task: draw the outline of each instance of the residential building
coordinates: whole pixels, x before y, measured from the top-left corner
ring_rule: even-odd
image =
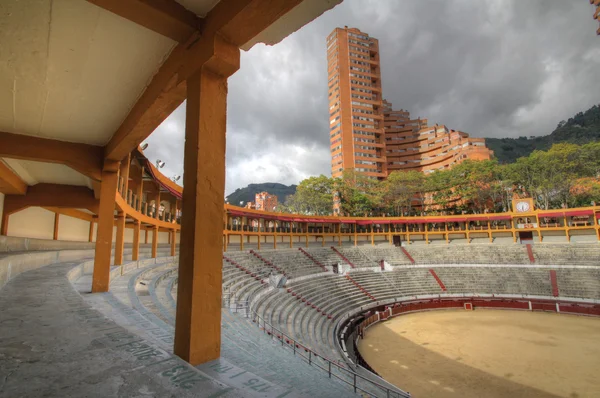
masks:
[[[327,45],[330,127],[331,171],[333,177],[341,177],[344,170],[355,170],[369,177],[382,179],[387,176],[385,153],[379,48],[378,40],[355,28],[344,27],[335,29],[327,38]]]
[[[264,191],[259,193],[255,194],[255,199],[254,203],[249,203],[252,209],[267,211],[274,211],[278,204],[278,197],[267,192]]]
[[[478,160],[488,160],[493,156],[493,152],[486,147],[484,138],[472,138],[466,133],[450,129],[443,125],[428,126],[427,119],[411,119],[408,111],[403,110],[393,111],[391,103],[384,100],[384,118],[386,146],[386,156],[388,172],[413,170],[428,173],[438,170],[447,169],[467,159]]]
[[[483,160],[492,158],[493,152],[486,148],[484,138],[471,138],[464,132],[452,130],[443,125],[428,126],[428,119],[411,119],[409,111],[392,109],[392,104],[382,98],[379,45],[378,40],[355,28],[335,28],[327,38],[328,84],[330,127],[331,172],[333,177],[341,177],[345,170],[353,170],[371,178],[384,179],[394,170],[415,170],[428,173],[441,169],[446,169],[466,159]],[[339,212],[339,204],[334,202],[334,213]]]

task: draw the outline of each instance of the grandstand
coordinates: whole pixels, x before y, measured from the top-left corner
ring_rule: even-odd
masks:
[[[600,206],[575,209],[512,211],[500,214],[471,214],[425,217],[331,217],[263,212],[224,204],[227,79],[239,68],[240,52],[258,43],[274,44],[342,1],[338,0],[94,1],[2,1],[0,33],[4,33],[1,75],[11,88],[0,104],[0,188],[0,396],[96,396],[333,397],[348,396],[407,397],[408,393],[375,375],[361,359],[353,340],[367,325],[403,313],[437,308],[489,307],[599,315]],[[142,143],[186,99],[185,191],[146,157]],[[557,222],[541,223],[545,217]]]
[[[367,370],[351,341],[362,326],[356,324],[363,314],[380,319],[410,311],[439,308],[461,308],[467,301],[478,307],[551,310],[600,316],[600,249],[594,246],[573,244],[567,247],[548,245],[534,245],[536,264],[532,264],[521,245],[472,245],[439,247],[428,260],[427,253],[431,248],[417,246],[407,249],[416,262],[412,264],[399,248],[343,247],[338,249],[322,248],[238,251],[223,254],[222,352],[220,361],[188,368],[191,388],[226,389],[244,394],[240,387],[231,383],[220,369],[239,369],[256,379],[270,392],[338,396],[360,391],[371,396],[409,396],[397,386],[393,386]],[[140,248],[140,260],[111,267],[111,290],[101,295],[87,295],[93,271],[93,251],[87,243],[64,243],[1,237],[3,252],[0,262],[6,285],[0,292],[3,319],[26,306],[27,296],[40,297],[31,292],[40,281],[68,294],[67,304],[86,314],[72,319],[80,333],[99,324],[124,336],[143,338],[143,347],[165,359],[164,374],[177,367],[180,359],[172,355],[178,286],[177,257],[170,257],[170,245],[160,245],[156,259],[149,244]],[[64,326],[65,317],[52,316],[64,304],[52,301],[40,304],[49,315],[42,322]],[[125,367],[133,359],[120,357],[110,345],[103,347],[111,361]],[[288,279],[284,287],[277,289],[269,279],[271,275],[285,275]],[[8,383],[5,391],[10,393],[23,386]],[[81,296],[69,293],[68,280]],[[350,259],[354,267],[343,267],[344,257]],[[386,263],[385,270],[380,265],[381,259]],[[35,393],[35,386],[30,386],[30,392]]]

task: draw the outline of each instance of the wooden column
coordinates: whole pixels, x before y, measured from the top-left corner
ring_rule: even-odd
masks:
[[[114,221],[115,197],[117,191],[118,179],[118,162],[106,162],[102,175],[97,231],[92,286],[92,292],[107,292],[109,287],[110,268],[112,243],[112,236]]]
[[[176,255],[176,230],[171,230],[173,231],[170,231],[171,238],[170,255],[172,257]]]
[[[141,224],[139,220],[134,220],[133,236],[132,249],[132,261],[138,261],[139,259],[139,252],[140,234],[140,230]]]
[[[146,227],[145,232],[145,236],[144,243],[147,244],[148,242],[148,230]]]
[[[138,200],[138,204],[137,205],[136,210],[140,211],[142,210],[143,188],[143,167],[140,166],[137,171],[136,176],[137,180],[136,189],[136,193],[135,191]]]
[[[94,223],[95,223],[94,220],[92,220],[90,221],[89,230],[89,236],[88,241],[91,242],[93,241]]]
[[[123,263],[124,240],[125,222],[125,215],[123,212],[119,212],[116,219],[116,236],[114,256],[114,265],[122,265]]]
[[[152,230],[152,253],[151,257],[154,258],[158,257],[157,256],[158,242],[158,235],[159,231],[158,226],[153,226]]]
[[[155,195],[155,213],[154,218],[156,219],[160,219],[160,187],[157,187],[158,191]]]
[[[191,76],[187,81],[186,124],[184,158],[184,183],[182,211],[184,215],[181,224],[179,271],[174,352],[178,356],[194,365],[220,358],[221,331],[222,257],[223,253],[222,236],[222,213],[224,208],[227,90],[227,77],[239,69],[239,48],[222,42],[218,37],[215,41],[216,65],[207,64]]]
[[[8,234],[9,214],[5,212],[2,215],[2,217],[0,229],[0,235],[4,235],[7,236]]]
[[[123,193],[122,195],[126,202],[127,202],[129,185],[129,177],[130,171],[131,155],[129,154],[121,161],[120,170],[120,175],[122,178],[123,189]]]
[[[53,240],[58,240],[58,235],[59,223],[60,215],[59,213],[55,213],[54,221]]]

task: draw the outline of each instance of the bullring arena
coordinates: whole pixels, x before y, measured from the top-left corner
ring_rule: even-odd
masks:
[[[587,244],[548,244],[532,246],[533,264],[524,245],[454,244],[439,246],[412,245],[403,249],[386,246],[360,246],[322,247],[320,242],[305,248],[255,249],[236,250],[235,244],[223,255],[222,359],[184,370],[177,357],[171,356],[178,285],[177,258],[169,256],[171,247],[160,245],[156,259],[142,244],[140,255],[148,258],[112,267],[110,292],[100,295],[88,295],[93,261],[86,260],[92,253],[84,244],[3,237],[3,249],[29,248],[28,253],[5,253],[2,261],[31,270],[13,278],[0,292],[3,325],[15,323],[15,310],[30,305],[27,296],[43,308],[42,295],[33,294],[43,277],[42,286],[66,292],[67,304],[75,307],[73,326],[101,325],[115,331],[101,337],[102,349],[113,349],[137,341],[130,352],[149,362],[149,352],[165,361],[161,371],[152,373],[164,387],[164,380],[192,395],[197,388],[226,389],[251,396],[259,389],[259,396],[350,396],[355,394],[366,396],[460,396],[595,397],[600,386],[595,376],[599,356],[597,344],[600,307],[600,246]],[[15,379],[8,379],[2,390],[6,397],[17,391],[36,394],[36,384],[24,386]],[[12,360],[22,354],[22,347],[10,347],[11,359],[3,361],[3,369],[11,370]],[[178,371],[187,376],[185,384],[178,384]],[[65,322],[64,317],[42,322]],[[474,310],[465,310],[465,304],[471,304]],[[49,251],[51,245],[62,249]],[[54,310],[47,308],[49,319]]]
[[[600,313],[600,206],[550,210],[535,209],[531,198],[514,199],[532,203],[518,212],[412,217],[342,217],[268,213],[224,204],[227,79],[240,68],[240,53],[259,43],[276,44],[342,0],[50,1],[2,0],[0,18],[2,92],[0,110],[0,397],[165,397],[273,397],[546,396],[583,397],[600,395],[597,378],[588,372],[598,369],[597,326]],[[185,100],[184,190],[145,157],[143,142]],[[501,349],[507,334],[522,340],[519,350]],[[495,329],[469,335],[464,327],[474,333],[492,322]],[[403,337],[380,337],[388,328]]]

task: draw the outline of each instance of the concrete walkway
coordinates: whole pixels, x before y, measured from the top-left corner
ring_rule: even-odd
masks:
[[[238,397],[251,395],[221,383],[169,353],[155,344],[130,332],[90,307],[75,290],[65,275],[76,264],[72,263],[61,263],[26,272],[16,277],[0,290],[0,397],[189,397],[193,396],[212,397]]]

